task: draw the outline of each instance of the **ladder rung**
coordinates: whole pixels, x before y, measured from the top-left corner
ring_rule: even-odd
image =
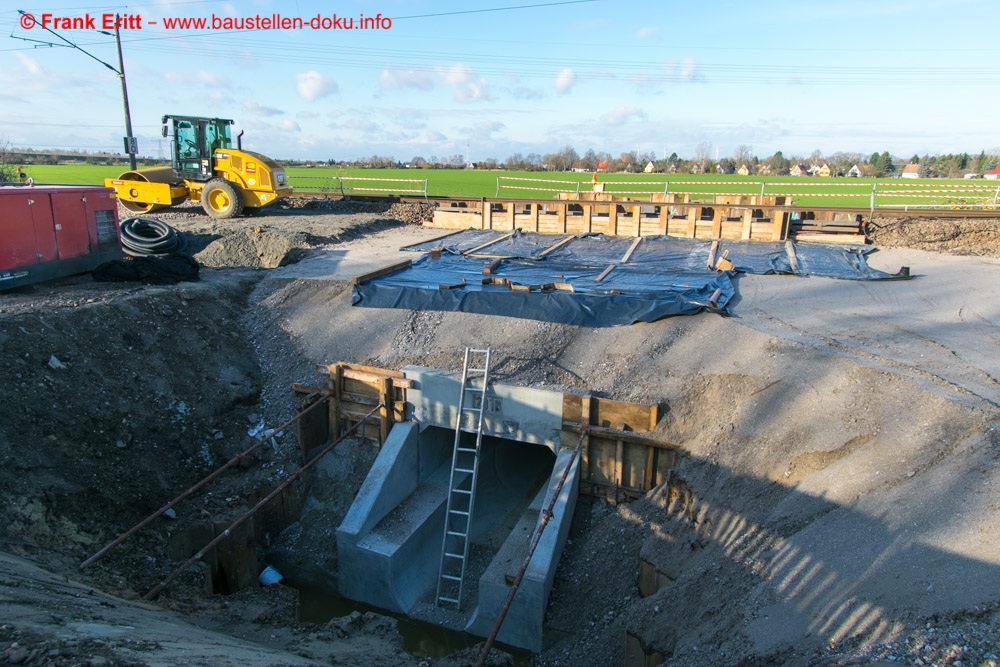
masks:
[[[456,488],[451,490],[454,493],[461,493],[467,495],[471,495],[473,491],[462,489]]]
[[[446,574],[442,574],[441,576],[444,580],[445,579],[462,582],[462,577],[451,575]]]
[[[476,448],[460,447],[456,448],[460,451],[473,452],[478,451]]]
[[[452,536],[456,536],[460,537],[465,538],[467,537],[467,533],[454,531],[447,531],[447,534]]]
[[[451,557],[456,559],[463,560],[465,559],[465,556],[462,554],[447,552],[445,552],[444,555],[446,557]]]
[[[451,513],[460,515],[469,516],[469,512],[458,510],[453,510],[450,510]]]
[[[476,471],[473,469],[455,468],[456,473],[457,472],[464,473],[473,473]]]
[[[456,599],[442,596],[438,598],[439,602],[445,602],[457,604],[460,602]]]

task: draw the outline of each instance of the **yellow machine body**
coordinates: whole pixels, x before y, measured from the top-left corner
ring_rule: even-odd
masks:
[[[105,186],[115,190],[116,196],[125,208],[135,213],[145,213],[179,204],[189,199],[200,203],[211,217],[224,219],[237,216],[246,208],[256,209],[269,205],[292,192],[285,170],[274,161],[263,155],[232,146],[229,130],[232,120],[181,116],[164,116],[164,137],[172,128],[172,165],[124,172],[117,178],[105,179]]]

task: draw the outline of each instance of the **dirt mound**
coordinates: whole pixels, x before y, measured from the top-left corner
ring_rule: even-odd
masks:
[[[902,247],[960,255],[1000,257],[1000,218],[984,219],[897,217],[887,218],[876,216],[866,227],[866,232],[872,244],[885,248]]]
[[[304,256],[309,237],[303,233],[289,233],[260,232],[258,229],[228,234],[212,242],[203,250],[193,256],[201,265],[214,268],[228,268],[239,267],[272,269],[292,263]]]

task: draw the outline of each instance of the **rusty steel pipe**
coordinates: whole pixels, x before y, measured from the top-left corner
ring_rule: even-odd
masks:
[[[273,433],[279,433],[294,423],[317,406],[326,402],[329,397],[327,396],[309,406],[275,429],[271,435],[263,437],[246,450],[230,459],[227,463],[188,489],[124,533],[99,551],[81,563],[80,569],[83,569],[94,563],[120,544],[175,505],[215,479],[225,471],[238,464],[263,444],[273,437]]]
[[[503,603],[496,620],[476,663],[474,667],[483,667],[486,661],[511,605],[514,597],[525,574],[543,532],[549,520],[553,515],[552,510],[559,497],[573,463],[578,455],[584,441],[589,434],[589,427],[585,427],[558,481],[548,506],[543,510],[539,525],[532,538],[527,554],[518,571],[510,590]]]
[[[291,484],[299,479],[310,468],[338,444],[380,410],[385,404],[380,402],[374,409],[349,428],[343,435],[328,445],[313,458],[233,523],[224,531],[191,557],[145,595],[142,599],[151,600],[173,580],[226,538],[230,536],[232,530],[238,527],[248,520],[261,508],[282,492]]]

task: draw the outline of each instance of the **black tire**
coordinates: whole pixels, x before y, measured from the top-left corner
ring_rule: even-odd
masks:
[[[226,219],[239,216],[243,210],[244,204],[241,194],[231,183],[221,179],[213,179],[206,183],[201,194],[201,204],[206,213],[214,219]]]

